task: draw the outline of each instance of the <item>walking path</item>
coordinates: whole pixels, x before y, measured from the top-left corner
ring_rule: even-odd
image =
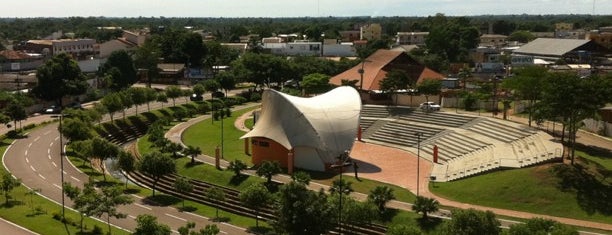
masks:
[[[397,185],[408,189],[416,194],[417,184],[415,180],[418,174],[414,171],[405,169],[416,169],[418,159],[414,154],[394,148],[356,141],[351,152],[351,157],[358,162],[360,177]],[[489,210],[499,215],[528,219],[536,217],[547,218],[566,224],[612,231],[612,224],[608,224],[553,216],[488,207],[453,201],[433,194],[428,189],[428,176],[432,167],[431,161],[419,160],[419,167],[420,174],[419,195],[434,198],[439,201],[442,205],[465,209],[472,208],[480,210]],[[612,140],[582,131],[576,136],[579,142],[612,150]],[[182,143],[181,136],[183,131],[190,126],[202,120],[210,117],[210,115],[204,115],[173,127],[167,132],[166,137],[175,143]],[[250,118],[251,112],[247,112],[236,119],[234,126],[243,131],[250,131],[244,125],[246,119]],[[388,207],[405,210],[411,210],[412,204],[393,200],[388,203]],[[196,159],[209,164],[214,164],[214,157],[201,155]],[[309,188],[317,191],[322,188],[327,190],[329,186],[311,182]],[[288,182],[292,179],[286,175],[277,175],[273,179],[280,182]],[[365,200],[368,195],[353,192],[351,196],[358,200]],[[521,123],[526,123],[527,119],[513,116],[509,120]],[[246,106],[238,106],[233,110],[238,110],[256,106],[248,105]],[[344,174],[352,175],[353,170],[350,166]],[[221,160],[221,167],[226,168],[229,163]],[[247,174],[255,175],[251,169]],[[488,113],[481,113],[482,117]]]

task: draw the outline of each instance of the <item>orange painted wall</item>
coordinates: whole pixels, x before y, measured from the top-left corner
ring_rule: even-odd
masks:
[[[265,138],[255,137],[251,139],[252,163],[256,165],[260,163],[265,160],[272,161],[278,161],[282,167],[287,168],[288,164],[288,156],[289,150],[272,140]]]

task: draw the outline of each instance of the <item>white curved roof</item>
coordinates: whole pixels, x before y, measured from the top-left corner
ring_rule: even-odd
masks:
[[[334,89],[324,94],[309,98],[295,97],[269,89],[264,91],[262,99],[262,107],[261,114],[253,130],[244,135],[240,139],[251,137],[263,137],[273,140],[288,149],[299,147],[310,147],[316,149],[323,162],[334,162],[335,158],[346,150],[350,150],[357,134],[361,104],[361,100],[357,91],[353,87],[343,86]]]

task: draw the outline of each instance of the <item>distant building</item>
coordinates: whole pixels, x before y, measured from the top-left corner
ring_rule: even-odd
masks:
[[[360,31],[358,30],[350,30],[346,31],[339,31],[339,32],[341,39],[342,42],[353,42],[357,40],[360,40]]]
[[[398,32],[396,35],[396,45],[425,45],[425,41],[429,33],[430,32]]]
[[[486,47],[499,48],[507,45],[507,36],[503,35],[495,34],[484,34],[480,36],[480,44],[478,44],[482,47]]]
[[[540,59],[547,62],[554,63],[561,60],[569,64],[591,64],[595,65],[607,63],[609,60],[610,50],[594,41],[581,39],[561,39],[539,38],[527,44],[526,44],[513,52],[512,57],[519,56],[523,57],[528,56],[533,57],[534,59]]]
[[[377,40],[381,39],[382,32],[382,28],[380,24],[370,24],[360,27],[360,40]]]
[[[183,64],[162,63],[157,65],[158,71],[159,69],[159,74],[158,78],[154,80],[155,83],[172,84],[176,84],[178,83],[185,78],[185,65]],[[140,82],[144,82],[146,81],[142,81]]]
[[[43,64],[43,56],[39,54],[30,54],[23,51],[5,50],[0,51],[0,72],[12,72],[30,70],[35,70],[39,66]]]
[[[41,54],[45,56],[51,56],[63,53],[67,53],[72,55],[76,59],[84,59],[88,57],[93,56],[97,53],[96,48],[96,43],[94,39],[60,39],[56,40],[29,40],[22,44],[14,46],[16,50],[21,50],[25,51],[29,53],[36,53]]]
[[[352,43],[324,43],[322,49],[322,56],[327,57],[353,57],[357,56],[356,50]]]
[[[126,41],[137,46],[142,46],[145,42],[149,35],[146,31],[133,32],[125,30],[124,29],[122,37],[124,38],[125,42]]]
[[[298,41],[287,43],[264,43],[263,46],[264,49],[269,51],[271,54],[287,56],[320,56],[322,53],[322,43],[320,42]]]
[[[262,39],[262,43],[266,44],[267,43],[279,43],[283,42],[283,39],[280,37],[267,37]]]
[[[397,51],[380,49],[364,60],[365,62],[359,64],[350,69],[343,72],[331,78],[329,83],[336,85],[342,85],[342,80],[352,81],[357,80],[357,86],[364,90],[371,91],[380,90],[380,81],[386,77],[388,72],[392,70],[402,70],[406,72],[410,78],[415,78],[417,85],[425,79],[435,79],[442,80],[445,76],[432,70],[421,64],[405,53],[401,51]],[[362,80],[364,84],[360,84]]]
[[[585,39],[594,41],[605,47],[610,48],[612,48],[612,26],[607,26],[609,27],[600,27],[599,30],[593,30],[587,33]]]

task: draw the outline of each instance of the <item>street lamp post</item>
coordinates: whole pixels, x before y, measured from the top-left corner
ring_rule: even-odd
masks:
[[[360,75],[360,86],[359,84],[360,91],[363,90],[363,78],[365,70],[364,69],[364,65],[366,62],[370,62],[371,61],[367,60],[364,59],[361,63],[361,67],[358,71],[358,72]]]
[[[222,111],[220,116],[221,118],[221,158],[224,159],[224,135],[223,120],[225,115],[225,111],[222,106],[221,111]]]
[[[60,105],[59,110],[60,110],[60,114],[56,116],[51,116],[54,117],[58,117],[59,119],[59,133],[60,161],[60,174],[61,182],[62,212],[62,218],[65,218],[65,200],[64,191],[65,193],[64,184],[64,169],[63,165],[64,159],[63,161],[64,156],[63,145],[62,126],[62,123],[63,115],[61,112],[62,109]]]
[[[342,219],[342,200],[345,189],[343,188],[344,186],[344,182],[342,176],[344,166],[347,164],[350,159],[349,154],[350,150],[346,150],[344,153],[339,156],[339,164],[329,166],[332,168],[339,168],[340,170],[340,177],[339,175],[340,182],[338,186],[339,186],[339,201],[338,220],[338,224],[339,234],[342,234],[342,227],[341,223]]]
[[[420,165],[420,139],[422,135],[422,133],[420,132],[416,132],[415,134],[417,137],[417,175],[416,180],[417,184],[416,191],[416,196],[419,196],[419,191]]]

